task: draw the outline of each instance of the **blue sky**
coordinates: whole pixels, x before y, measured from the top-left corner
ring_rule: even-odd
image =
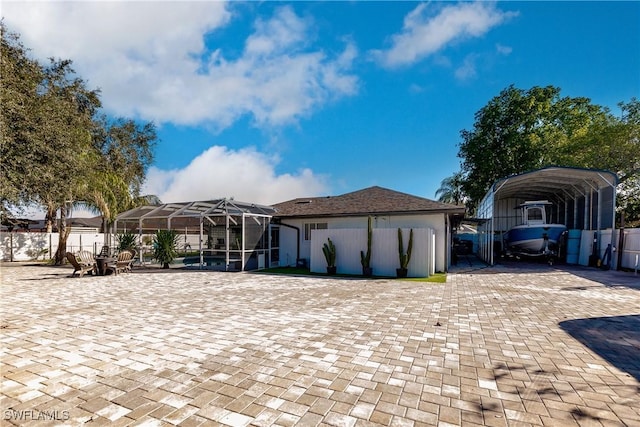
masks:
[[[433,199],[442,179],[459,170],[458,146],[460,130],[472,128],[475,113],[511,83],[520,89],[550,85],[560,87],[564,96],[584,96],[617,112],[616,103],[640,96],[640,2],[343,2],[8,2],[1,6],[6,25],[20,34],[35,58],[58,57],[72,59],[77,72],[92,88],[101,87],[105,113],[156,122],[159,140],[145,190],[166,202],[229,197],[259,203],[275,203],[297,197],[339,194],[377,185]]]

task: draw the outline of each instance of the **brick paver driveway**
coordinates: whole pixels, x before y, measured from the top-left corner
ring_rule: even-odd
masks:
[[[495,268],[450,274],[446,284],[385,280],[355,280],[185,271],[132,273],[103,277],[68,278],[71,269],[4,265],[2,269],[2,350],[2,424],[55,425],[303,425],[546,425],[640,425],[640,279],[629,274],[557,268]]]

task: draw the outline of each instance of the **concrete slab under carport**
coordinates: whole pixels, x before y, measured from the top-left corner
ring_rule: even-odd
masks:
[[[626,287],[640,290],[640,275],[631,271],[625,271],[605,270],[600,268],[566,264],[560,263],[550,266],[543,260],[531,260],[527,261],[505,258],[500,258],[496,264],[490,265],[480,259],[474,254],[460,256],[457,264],[451,268],[451,273],[458,274],[499,274],[504,273],[517,274],[527,274],[532,275],[541,274],[543,275],[549,272],[562,272],[591,281],[596,282],[607,287]]]
[[[165,425],[573,425],[595,424],[630,425],[640,424],[640,385],[629,355],[640,352],[640,338],[626,329],[621,341],[604,341],[597,333],[574,336],[575,326],[596,318],[588,327],[599,327],[605,318],[631,325],[640,310],[640,294],[637,288],[607,285],[555,267],[511,265],[450,274],[446,284],[385,280],[360,280],[172,270],[100,277],[69,278],[70,268],[2,266],[2,372],[1,407],[5,424],[45,425],[40,421],[17,420],[20,415],[52,414],[68,418],[64,424]]]

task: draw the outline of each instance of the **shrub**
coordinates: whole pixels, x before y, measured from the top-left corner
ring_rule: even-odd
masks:
[[[168,269],[170,264],[178,255],[177,249],[179,236],[175,230],[158,230],[154,237],[153,243],[154,259],[163,265],[163,268]]]

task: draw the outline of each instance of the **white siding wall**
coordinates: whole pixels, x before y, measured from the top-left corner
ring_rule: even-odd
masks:
[[[296,266],[297,241],[296,243],[297,235],[296,230],[284,226],[280,226],[279,266]],[[298,222],[292,222],[289,224],[300,228],[300,238],[303,239],[304,228]],[[306,258],[302,255],[301,253],[301,258]]]
[[[394,229],[397,234],[397,228],[428,228],[433,230],[435,234],[435,271],[446,271],[447,253],[449,249],[446,239],[446,229],[445,214],[433,214],[429,215],[414,215],[380,216],[373,217],[373,229]],[[366,230],[367,224],[367,216],[360,217],[319,218],[297,219],[283,219],[282,222],[300,228],[300,257],[306,259],[308,263],[311,258],[311,248],[310,241],[304,241],[304,223],[327,223],[329,229],[361,228]],[[295,265],[296,250],[295,231],[283,226],[281,230],[281,239],[280,266]],[[291,255],[287,265],[287,254]],[[394,242],[398,239],[394,236]]]
[[[321,273],[326,272],[326,262],[322,248],[329,237],[336,247],[336,264],[338,273],[349,274],[362,274],[362,268],[360,258],[360,251],[366,251],[367,235],[366,228],[354,229],[335,229],[314,230],[311,235],[311,262],[310,267],[312,272]],[[399,264],[397,228],[373,229],[371,265],[374,275],[385,276],[395,276]],[[413,228],[414,233],[412,256],[408,268],[408,277],[427,277],[434,273],[435,235],[432,229],[423,228],[417,229]],[[403,228],[403,241],[405,253],[407,248],[411,229]]]

